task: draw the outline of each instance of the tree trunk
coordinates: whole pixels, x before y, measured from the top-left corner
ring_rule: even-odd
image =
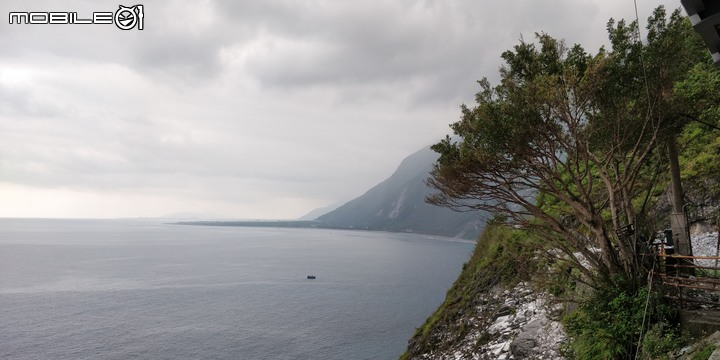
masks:
[[[684,199],[681,181],[677,147],[675,136],[669,136],[667,140],[668,153],[669,157],[672,186],[672,195],[673,213],[671,217],[671,225],[676,244],[676,252],[680,255],[692,256],[692,250],[687,225],[687,218],[684,209]]]

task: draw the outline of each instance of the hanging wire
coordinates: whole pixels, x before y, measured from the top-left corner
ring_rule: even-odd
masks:
[[[645,329],[645,324],[649,305],[652,289],[652,281],[654,274],[655,262],[658,256],[653,256],[653,263],[650,272],[648,273],[647,282],[648,286],[647,291],[647,295],[643,313],[642,323],[641,327],[641,331],[639,335],[638,343],[636,349],[635,360],[639,359],[641,346]]]
[[[647,277],[647,296],[643,313],[643,318],[637,346],[636,349],[635,359],[639,359],[641,346],[645,329],[645,325],[648,309],[652,288],[652,281],[656,257],[653,257],[653,265]],[[643,73],[643,77],[645,85],[646,93],[648,104],[648,116],[650,116],[652,109],[652,104],[648,79],[642,46],[641,46],[640,49],[640,62]],[[639,44],[642,45],[642,39],[640,31],[640,24],[637,0],[633,0],[636,20],[636,40]]]

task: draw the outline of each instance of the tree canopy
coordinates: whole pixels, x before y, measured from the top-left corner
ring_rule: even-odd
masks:
[[[536,43],[522,41],[511,50],[504,52],[499,84],[493,85],[486,79],[480,80],[475,107],[461,106],[461,119],[450,126],[454,133],[432,147],[440,155],[427,184],[440,191],[426,198],[428,202],[461,210],[482,209],[502,216],[507,223],[533,229],[553,251],[561,250],[563,260],[568,261],[593,281],[609,281],[617,275],[633,278],[637,272],[636,240],[628,225],[647,235],[654,230],[649,223],[648,203],[652,191],[665,172],[663,140],[677,133],[687,122],[687,117],[702,116],[697,107],[698,98],[710,98],[702,91],[705,79],[697,78],[689,83],[699,92],[691,102],[681,89],[693,75],[697,64],[711,64],[707,51],[687,20],[677,10],[668,16],[660,6],[648,20],[645,41],[639,41],[637,23],[610,20],[607,27],[611,46],[590,54],[580,45],[567,46],[563,41],[544,33],[536,34]]]

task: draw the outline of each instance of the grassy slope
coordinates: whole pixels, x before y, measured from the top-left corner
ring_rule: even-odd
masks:
[[[464,266],[463,270],[456,281],[448,291],[444,302],[425,322],[416,332],[409,344],[408,350],[400,359],[411,359],[419,355],[449,348],[466,335],[464,320],[474,316],[480,296],[496,285],[513,285],[519,281],[526,280],[533,274],[537,264],[527,246],[523,246],[528,240],[522,232],[495,225],[489,225],[482,234],[470,259]]]

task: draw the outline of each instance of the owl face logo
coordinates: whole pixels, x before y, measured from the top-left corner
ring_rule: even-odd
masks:
[[[119,5],[119,9],[115,12],[114,19],[115,24],[119,29],[124,30],[129,30],[137,26],[137,30],[143,30],[144,24],[144,5],[138,5],[127,7]]]

